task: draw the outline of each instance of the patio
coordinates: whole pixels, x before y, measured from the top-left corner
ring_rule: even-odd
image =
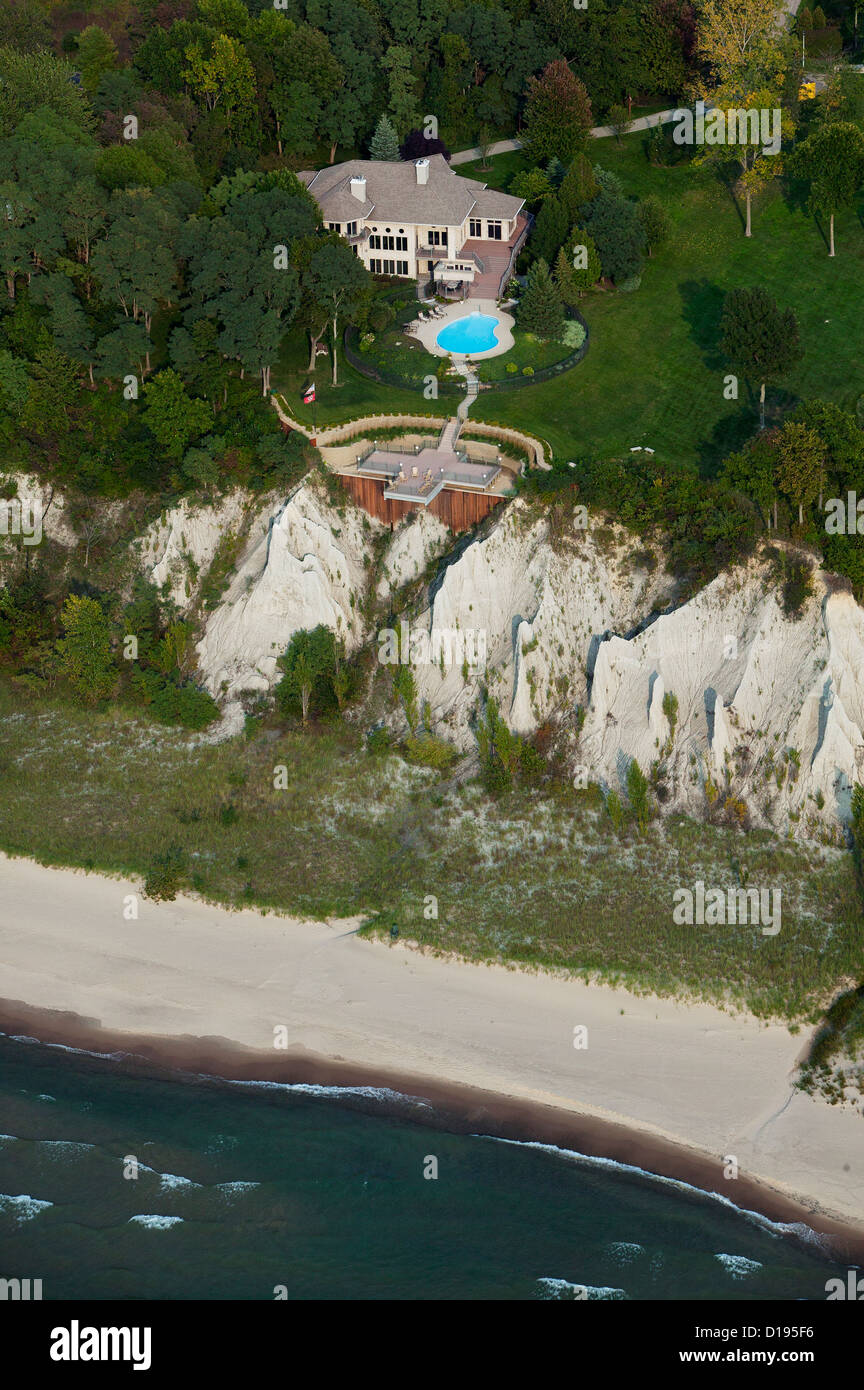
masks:
[[[454,360],[478,361],[505,353],[513,347],[513,334],[514,320],[511,314],[497,307],[496,300],[472,298],[448,305],[426,304],[416,319],[403,330],[419,340],[430,354],[441,357],[452,356]],[[498,341],[496,346],[488,350],[472,352],[468,354],[451,353],[437,344],[437,336],[445,326],[459,319],[478,312],[498,319],[496,333]]]

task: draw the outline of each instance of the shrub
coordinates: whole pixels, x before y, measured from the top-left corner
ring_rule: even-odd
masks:
[[[388,302],[379,300],[370,309],[368,315],[368,323],[370,328],[376,332],[381,332],[387,329],[393,322],[395,318],[395,310]]]
[[[185,854],[181,847],[172,843],[166,850],[154,856],[146,875],[143,890],[145,896],[155,901],[171,901],[175,899],[180,886],[180,879],[185,861]]]
[[[529,377],[534,375],[534,368],[529,365],[522,368],[522,375]]]
[[[510,362],[506,364],[506,372],[510,374],[514,374],[518,372],[518,365],[514,362]]]
[[[583,325],[577,319],[572,319],[565,322],[560,341],[575,351],[585,342],[586,331]]]
[[[441,771],[447,771],[458,757],[458,751],[451,745],[431,734],[425,733],[418,736],[409,736],[405,742],[405,753],[410,762]]]
[[[155,694],[150,705],[151,712],[159,722],[170,725],[179,725],[194,730],[202,730],[219,717],[219,707],[208,693],[197,688],[194,684],[176,685],[167,681]]]

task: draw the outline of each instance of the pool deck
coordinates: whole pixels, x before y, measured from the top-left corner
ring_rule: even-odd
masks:
[[[504,353],[512,348],[514,319],[511,314],[499,308],[494,300],[472,298],[444,307],[444,313],[425,321],[418,319],[406,327],[416,339],[420,341],[430,354],[437,356],[452,356],[454,360],[462,360],[467,357],[472,361],[478,361]],[[498,340],[497,345],[487,350],[464,353],[451,352],[437,344],[437,336],[444,327],[457,320],[479,312],[494,317],[499,321],[495,330]],[[420,312],[428,312],[427,308]]]

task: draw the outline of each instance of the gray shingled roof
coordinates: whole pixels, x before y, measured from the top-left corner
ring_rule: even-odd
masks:
[[[343,222],[370,217],[378,221],[460,226],[472,210],[486,217],[515,217],[524,201],[486,188],[482,184],[455,174],[441,153],[429,156],[428,184],[417,184],[415,161],[352,160],[317,171],[305,171],[299,176],[319,204],[325,221]],[[362,204],[350,191],[351,177],[366,177],[366,201]]]

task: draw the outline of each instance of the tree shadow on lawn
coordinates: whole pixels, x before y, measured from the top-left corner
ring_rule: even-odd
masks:
[[[715,165],[715,174],[716,180],[726,191],[740,222],[742,231],[746,230],[746,206],[739,198],[735,190],[735,186],[740,176],[740,167],[733,163]]]
[[[697,463],[703,478],[715,479],[722,463],[730,454],[739,451],[750,438],[759,431],[758,400],[754,400],[754,393],[747,387],[748,402],[717,420],[709,436],[697,444]]]
[[[700,472],[707,478],[715,478],[723,461],[731,454],[740,450],[748,441],[759,433],[759,394],[761,383],[739,378],[739,390],[743,387],[746,399],[738,402],[738,407],[718,420],[707,438],[701,441],[697,447],[697,459]],[[787,415],[799,403],[800,397],[780,387],[769,383],[766,393],[766,430],[782,424]]]
[[[678,287],[682,305],[682,315],[689,327],[689,336],[700,352],[705,366],[712,371],[720,371],[724,365],[724,359],[719,349],[720,328],[725,292],[718,286],[704,279],[681,282]]]

